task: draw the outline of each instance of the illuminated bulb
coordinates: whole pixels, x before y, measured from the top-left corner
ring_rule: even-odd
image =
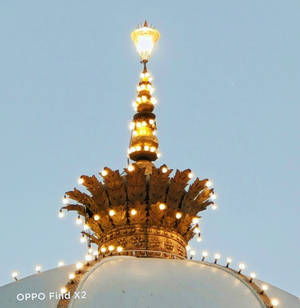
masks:
[[[142,98],[142,102],[146,102],[147,101],[147,97],[146,96],[142,96],[141,100]]]
[[[69,275],[69,279],[72,280],[75,278],[75,273],[70,273]]]
[[[195,227],[193,231],[195,232],[193,233],[199,234],[200,232],[200,228],[199,227]]]
[[[202,238],[199,232],[197,239],[197,242],[202,242]]]
[[[190,259],[191,259],[196,255],[196,251],[195,250],[191,250],[190,253]]]
[[[139,129],[141,127],[141,123],[139,122],[138,121],[136,125]]]
[[[226,263],[226,267],[230,267],[229,266],[232,262],[232,260],[229,256],[226,260],[227,264]]]
[[[41,265],[37,265],[35,268],[35,271],[38,273],[40,273],[42,269],[42,266]]]
[[[110,211],[109,209],[109,216],[111,216],[111,217],[115,215],[116,214],[115,210],[111,209]]]
[[[157,99],[154,97],[153,96],[150,100],[153,105],[155,105],[157,103]]]
[[[191,171],[188,175],[189,179],[192,179],[194,175],[193,174]]]
[[[167,167],[163,167],[162,169],[162,173],[166,173],[168,170],[168,168]]]
[[[155,150],[156,148],[152,146],[150,149],[151,152],[155,152]]]
[[[141,89],[145,90],[144,89],[146,88],[145,84],[142,84],[141,87]]]
[[[216,194],[212,193],[210,196],[210,198],[212,201],[216,200],[217,197]]]
[[[88,262],[93,260],[91,259],[93,259],[91,254],[87,254],[86,256],[85,254],[85,260]]]
[[[117,248],[117,252],[119,252],[119,253],[123,251],[123,247],[119,246]]]
[[[83,268],[83,264],[84,263],[78,262],[76,264],[76,269],[79,270]]]
[[[201,259],[202,263],[208,255],[208,252],[207,251],[203,251],[202,254],[202,261]]]
[[[115,248],[113,245],[109,245],[108,249],[111,253]]]
[[[62,294],[66,294],[67,293],[67,289],[64,287],[63,286],[60,290],[61,295]]]
[[[215,210],[213,211],[217,210],[218,206],[215,204],[214,204],[211,206],[212,210]]]
[[[132,214],[130,215],[134,215],[133,216],[137,214],[137,211],[134,209],[132,209],[130,213]]]
[[[152,119],[150,119],[149,122],[150,125],[153,125],[154,124],[154,120]]]
[[[250,282],[252,282],[254,278],[255,280],[256,276],[256,273],[252,272],[251,274],[250,272]]]
[[[88,249],[88,253],[91,254],[93,253],[93,249],[91,247]]]
[[[81,243],[85,243],[86,241],[86,239],[84,235],[82,234],[81,238],[80,236],[80,241]]]
[[[241,271],[244,270],[246,267],[244,263],[241,263],[237,266],[239,266],[239,273],[243,272]]]
[[[90,227],[88,224],[84,224],[84,227],[83,227],[85,231],[87,231],[91,228]]]
[[[279,305],[279,301],[277,299],[273,298],[271,301],[272,307],[277,307]]]
[[[101,175],[104,176],[106,176],[108,173],[108,171],[104,169],[101,171]]]
[[[65,215],[65,214],[62,209],[60,209],[58,215],[59,218],[63,218]]]
[[[101,247],[101,249],[100,250],[102,254],[103,252],[103,255],[106,251],[107,250],[106,247]]]
[[[269,289],[268,285],[264,284],[261,286],[262,290],[260,293],[261,294],[265,294],[263,293]]]
[[[159,207],[161,211],[162,210],[165,210],[166,209],[166,205],[164,203],[160,203]]]
[[[97,213],[95,216],[94,214],[94,220],[97,221],[101,218],[100,217]]]
[[[11,273],[12,278],[16,280],[17,282],[18,278],[18,272],[15,271]]]
[[[133,136],[137,136],[137,131],[135,129],[133,132]],[[134,151],[133,147],[132,150]]]
[[[135,123],[134,122],[130,122],[129,126],[130,130],[133,130],[135,126]]]
[[[82,224],[82,220],[80,216],[78,216],[76,220],[76,224],[78,224],[78,225]]]
[[[207,182],[205,184],[207,188],[211,187],[213,184],[211,180],[207,180]]]
[[[140,97],[136,97],[138,98],[136,99],[138,103],[141,103],[141,98]],[[139,127],[139,126],[138,125],[138,127]]]
[[[149,151],[149,146],[147,145],[145,145],[144,148],[145,151]]]
[[[144,127],[148,125],[147,124],[146,121],[143,121],[142,123],[142,127],[143,125]]]
[[[62,202],[64,205],[65,203],[65,205],[69,203],[69,199],[65,196],[66,197],[63,197]]]
[[[141,151],[141,146],[137,146],[136,149],[137,151]]]
[[[192,219],[192,223],[195,224],[199,223],[200,222],[200,218],[199,217],[195,217]]]
[[[81,176],[80,179],[79,177],[77,181],[79,185],[82,185],[84,182],[84,180]]]
[[[214,262],[216,265],[221,256],[219,255],[221,254],[216,253],[214,256],[215,259]]]
[[[134,102],[132,102],[132,106],[133,108],[137,108],[137,104],[134,100]]]
[[[131,164],[129,164],[127,168],[128,171],[130,172],[134,171],[134,166]]]
[[[99,254],[97,250],[95,250],[94,252],[93,250],[93,255],[96,257],[98,257]]]
[[[65,265],[64,261],[59,261],[57,266],[60,267],[64,266]]]
[[[176,214],[176,219],[180,219],[182,217],[182,213],[178,212]]]
[[[187,251],[190,251],[191,250],[191,246],[189,245],[187,245],[186,248]]]

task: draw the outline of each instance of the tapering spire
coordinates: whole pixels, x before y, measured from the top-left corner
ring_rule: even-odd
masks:
[[[160,36],[159,32],[155,28],[149,27],[147,21],[145,21],[144,25],[131,33],[131,37],[135,44],[138,52],[141,58],[141,63],[143,63],[143,70],[140,76],[140,81],[137,87],[137,97],[133,104],[136,112],[130,125],[131,131],[131,136],[130,145],[128,150],[129,158],[135,161],[139,161],[143,160],[150,161],[154,161],[159,157],[158,146],[158,141],[156,135],[156,117],[153,112],[156,99],[152,95],[154,89],[152,86],[152,78],[150,74],[147,70],[146,64],[151,56],[151,53],[155,44],[158,40]]]
[[[133,106],[137,112],[134,116],[132,122],[130,123],[131,135],[130,145],[128,150],[130,159],[137,161],[142,160],[153,161],[157,159],[159,155],[158,148],[159,144],[156,135],[156,116],[152,112],[156,103],[156,99],[152,95],[154,89],[151,82],[152,78],[150,74],[147,70],[144,70],[140,76],[141,79],[137,87],[137,99],[133,102]]]

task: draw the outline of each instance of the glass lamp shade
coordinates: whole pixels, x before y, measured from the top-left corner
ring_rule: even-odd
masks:
[[[144,24],[144,26],[139,28],[135,30],[131,33],[131,37],[140,56],[142,61],[148,61],[151,55],[153,49],[160,36],[160,33],[155,29],[150,27],[149,28],[147,24]]]

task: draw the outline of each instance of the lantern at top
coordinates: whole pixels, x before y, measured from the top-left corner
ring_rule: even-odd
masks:
[[[140,27],[135,30],[131,33],[131,37],[140,56],[142,62],[148,62],[149,59],[151,55],[153,49],[160,36],[160,33],[155,29],[149,26],[148,25],[147,21],[146,20],[142,27]]]

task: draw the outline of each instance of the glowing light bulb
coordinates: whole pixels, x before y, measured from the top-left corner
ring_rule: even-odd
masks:
[[[86,254],[85,256],[85,260],[88,262],[92,261],[93,258],[91,254]]]
[[[279,304],[279,303],[278,299],[273,298],[272,300],[271,298],[271,303],[273,307],[277,307]]]
[[[217,197],[216,194],[212,193],[210,196],[210,198],[212,201],[216,200]]]
[[[194,175],[193,174],[191,171],[188,175],[189,179],[192,179]]]
[[[102,252],[100,253],[105,253],[107,249],[105,248],[107,247],[101,247],[100,251]]]
[[[65,265],[64,261],[59,261],[57,266],[60,267],[64,266]]]
[[[62,287],[60,290],[61,295],[62,294],[66,294],[67,292],[67,291],[66,287]]]
[[[70,273],[69,276],[70,281],[71,280],[75,279],[75,273]]]
[[[81,243],[85,243],[86,241],[86,237],[82,234],[81,238],[80,236],[80,241]]]
[[[232,259],[229,257],[227,257],[226,259],[227,265],[226,263],[226,267],[230,267],[228,266],[232,263]]]
[[[156,149],[153,145],[150,149],[151,152],[155,152]]]
[[[193,216],[192,223],[194,224],[198,224],[200,221],[200,217],[195,216],[194,218]]]
[[[123,247],[119,246],[117,248],[117,252],[119,252],[119,253],[123,251]]]
[[[83,264],[84,263],[78,262],[76,264],[76,269],[79,270],[83,268]]]
[[[165,165],[162,169],[162,173],[166,173],[168,170],[168,169]]]
[[[94,220],[97,221],[100,219],[100,216],[97,214],[94,215]]]
[[[88,249],[88,253],[91,254],[93,253],[93,249],[91,247]]]
[[[150,119],[149,122],[150,125],[153,125],[154,124],[154,120],[152,119]]]
[[[137,122],[136,126],[139,128],[143,125],[139,122]]]
[[[268,285],[264,284],[262,286],[262,290],[265,291],[267,291],[269,289]]]
[[[130,130],[133,130],[135,127],[135,123],[134,122],[130,122],[129,127]]]
[[[176,219],[180,219],[182,217],[182,213],[181,212],[177,212],[176,215]]]
[[[145,151],[149,151],[149,146],[147,145],[145,145],[144,148]]]
[[[109,172],[105,169],[104,168],[101,172],[101,174],[104,178],[108,173]]]
[[[82,224],[82,220],[80,216],[78,216],[76,220],[76,224],[78,225]]]
[[[241,271],[244,270],[246,267],[247,266],[243,263],[239,263],[238,268],[239,266],[239,273],[243,272]]]
[[[211,210],[215,210],[214,211],[218,209],[218,205],[216,204],[212,204],[211,208],[213,209]]]
[[[252,282],[254,278],[255,280],[256,277],[256,273],[252,272],[250,274],[250,280],[248,281]]]
[[[79,185],[82,185],[84,183],[84,179],[81,177],[79,177],[77,181]]]
[[[111,217],[115,215],[116,214],[115,210],[111,209],[110,211],[109,209],[109,216],[111,216]]]
[[[12,278],[16,280],[18,280],[18,275],[19,275],[17,271],[13,271],[11,274]]]
[[[200,261],[204,262],[206,257],[208,256],[208,252],[207,251],[203,251],[202,254],[202,260]]]
[[[62,203],[66,205],[67,204],[69,203],[69,200],[65,195],[62,200]]]
[[[199,234],[196,240],[198,241],[196,242],[202,242],[202,238],[200,234]]]
[[[195,227],[193,231],[196,235],[197,234],[200,233],[200,228],[199,227]]]
[[[212,186],[213,184],[214,183],[210,180],[207,180],[207,182],[205,184],[206,187],[208,188]]]
[[[166,205],[164,203],[160,203],[159,206],[160,211],[161,210],[165,210],[166,209]]]
[[[111,253],[115,248],[113,245],[109,245],[108,249]]]
[[[131,213],[132,217],[133,216],[137,214],[137,211],[134,209],[132,209],[130,213]]]
[[[65,215],[65,214],[62,209],[60,209],[58,215],[59,218],[63,218]]]
[[[214,262],[216,265],[217,261],[221,258],[221,255],[218,253],[217,252],[214,256],[215,260]]]
[[[93,250],[93,255],[96,257],[98,257],[99,253],[96,249],[94,252]]]
[[[132,164],[129,164],[127,168],[128,171],[130,172],[134,171],[135,168],[134,167]]]
[[[153,105],[157,104],[157,99],[155,97],[151,97],[151,99],[150,100]]]
[[[141,146],[139,144],[136,148],[137,151],[141,151]]]
[[[142,127],[143,125],[144,127],[148,125],[147,124],[146,121],[143,121],[142,123]]]
[[[88,224],[84,224],[83,229],[84,227],[85,232],[86,231],[90,230],[90,226]]]
[[[35,271],[38,273],[40,273],[42,269],[42,266],[41,265],[37,265],[35,268]]]
[[[190,251],[191,250],[191,246],[189,245],[187,245],[186,248],[187,251]]]

